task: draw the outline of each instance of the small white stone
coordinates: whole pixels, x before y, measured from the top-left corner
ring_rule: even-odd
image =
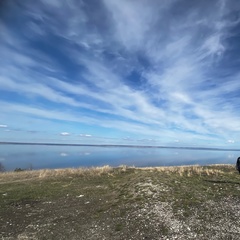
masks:
[[[77,196],[77,198],[81,198],[85,196],[84,195],[81,195]]]

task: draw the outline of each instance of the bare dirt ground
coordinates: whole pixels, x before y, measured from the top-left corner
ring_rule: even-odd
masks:
[[[149,168],[141,169],[123,167],[114,169],[109,168],[85,171],[80,170],[64,171],[36,171],[16,173],[0,173],[0,239],[8,240],[13,239],[84,239],[88,240],[117,239],[185,239],[240,239],[240,177],[232,165],[195,167]]]

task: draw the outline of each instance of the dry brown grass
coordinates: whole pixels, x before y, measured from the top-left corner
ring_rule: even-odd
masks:
[[[44,170],[39,170],[39,178],[53,177],[64,176],[99,176],[103,174],[107,174],[112,172],[113,170],[113,168],[108,165],[101,167],[83,168],[74,168],[60,169],[48,170],[50,169]]]
[[[147,171],[154,171],[163,172],[169,174],[174,174],[172,173],[178,174],[181,176],[204,175],[218,175],[223,173],[223,171],[215,167],[211,169],[211,164],[209,167],[205,167],[197,165],[183,166],[154,167],[147,167],[139,168],[134,166],[130,167],[125,165],[122,165],[117,168],[114,168],[108,165],[102,167],[82,168],[77,168],[55,169],[32,170],[27,171],[15,172],[6,172],[0,173],[0,183],[11,182],[26,181],[36,179],[41,179],[59,177],[68,177],[81,176],[85,177],[90,176],[99,176],[103,174],[107,174],[112,175],[116,169],[115,173],[120,173],[125,172],[129,169],[133,169]],[[232,165],[223,165],[217,164],[219,165],[212,165],[219,167],[223,166],[226,168],[232,168]]]
[[[146,170],[162,172],[169,174],[176,173],[180,175],[181,176],[185,175],[190,177],[191,176],[195,174],[198,175],[218,175],[223,173],[223,171],[215,168],[216,169],[207,168],[202,166],[196,165],[191,165],[187,166],[177,166],[159,167],[152,167],[136,168],[142,170]],[[215,165],[215,166],[219,166],[220,165]],[[228,166],[229,165],[225,165],[223,166]],[[222,166],[224,165],[221,165]]]
[[[110,174],[113,172],[113,168],[107,165],[102,167],[82,168],[75,168],[57,169],[53,169],[33,170],[29,171],[13,172],[8,172],[0,173],[0,183],[9,182],[26,181],[36,179],[41,179],[59,177],[63,177],[84,176],[99,176],[103,174]]]

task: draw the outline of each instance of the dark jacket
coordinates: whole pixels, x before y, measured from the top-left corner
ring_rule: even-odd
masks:
[[[240,156],[237,160],[236,165],[236,170],[239,171],[240,174]]]

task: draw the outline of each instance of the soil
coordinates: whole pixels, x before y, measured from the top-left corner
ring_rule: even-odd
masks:
[[[31,178],[27,177],[22,173],[11,173],[15,176],[11,178],[6,174],[0,174],[0,202],[1,206],[0,215],[0,239],[6,240],[15,239],[72,239],[93,240],[114,239],[118,240],[143,239],[185,239],[240,239],[240,177],[235,171],[234,166],[210,166],[199,172],[192,169],[181,171],[159,171],[155,169],[137,169],[133,168],[117,169],[98,175],[80,175],[74,174],[40,178],[36,177],[37,173]]]

